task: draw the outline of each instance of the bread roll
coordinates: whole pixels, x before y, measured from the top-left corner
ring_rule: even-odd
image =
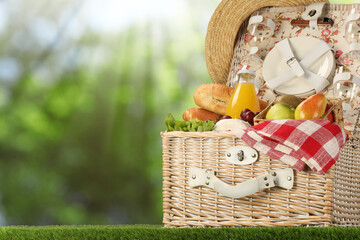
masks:
[[[209,111],[214,112],[218,114],[225,115],[226,109],[229,101],[234,90],[234,89],[225,85],[221,84],[203,84],[196,89],[194,94],[193,97],[196,104],[200,107]]]
[[[213,112],[200,108],[190,108],[192,109],[188,109],[182,116],[185,121],[195,120],[198,121],[205,121],[207,120],[216,121],[219,115]]]

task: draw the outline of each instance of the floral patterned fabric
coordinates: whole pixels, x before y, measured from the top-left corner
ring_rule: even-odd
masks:
[[[264,59],[269,51],[273,48],[276,43],[286,38],[289,38],[301,36],[311,36],[322,40],[329,44],[332,49],[333,50],[336,62],[336,67],[343,66],[344,71],[350,72],[355,75],[360,76],[360,59],[351,59],[343,55],[349,51],[349,45],[345,39],[345,21],[350,12],[350,11],[329,10],[326,16],[334,20],[334,26],[320,26],[316,32],[307,27],[292,26],[290,23],[293,18],[301,18],[301,11],[288,11],[292,8],[267,8],[254,13],[254,15],[260,14],[271,19],[275,22],[275,31],[273,36],[259,46],[261,59]],[[343,103],[345,128],[350,131],[352,130],[357,114],[360,109],[360,96],[357,96],[351,104]],[[240,59],[249,54],[249,47],[247,43],[250,39],[247,33],[240,41]],[[259,93],[259,96],[263,99],[271,101],[275,96],[273,92],[263,87]],[[327,90],[327,95],[330,99],[333,97],[331,85]],[[237,70],[243,67],[240,63]]]

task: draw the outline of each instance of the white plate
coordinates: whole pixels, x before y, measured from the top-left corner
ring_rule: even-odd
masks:
[[[290,67],[286,64],[285,59],[280,51],[275,47],[268,53],[268,54],[265,58],[263,66],[263,75],[265,82],[284,73],[290,70]],[[273,90],[280,95],[287,94],[299,96],[308,96],[314,94],[315,92],[314,88],[309,84],[305,78],[301,77],[295,77]],[[308,70],[323,77],[327,78],[331,86],[332,77],[334,73],[335,67],[335,60],[332,51],[328,51],[328,52],[316,60],[316,61]],[[311,37],[297,37],[293,38],[289,38],[290,44],[294,55],[299,62],[311,52],[314,51],[313,50],[321,40]]]

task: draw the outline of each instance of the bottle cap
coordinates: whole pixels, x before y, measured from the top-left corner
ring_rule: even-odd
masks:
[[[256,76],[255,72],[252,71],[247,69],[241,69],[243,70],[239,70],[237,73],[237,75],[241,74],[242,73],[246,73],[251,74],[255,76]]]

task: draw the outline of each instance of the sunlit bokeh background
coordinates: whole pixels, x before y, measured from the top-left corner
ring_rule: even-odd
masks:
[[[207,73],[204,57],[204,39],[208,22],[212,13],[220,1],[214,0],[132,0],[59,0],[55,1],[35,0],[2,0],[0,4],[0,157],[0,225],[97,224],[133,224],[137,223],[160,224],[162,220],[162,164],[160,131],[164,130],[164,120],[170,111],[179,119],[183,111],[194,106],[191,93],[199,84],[211,81]]]
[[[205,65],[204,46],[207,23],[220,0],[46,0],[2,0],[0,6],[0,225],[101,224],[162,224],[162,164],[160,131],[164,130],[164,120],[170,112],[179,120],[184,111],[194,106],[192,95],[196,87],[203,83],[211,82]]]

